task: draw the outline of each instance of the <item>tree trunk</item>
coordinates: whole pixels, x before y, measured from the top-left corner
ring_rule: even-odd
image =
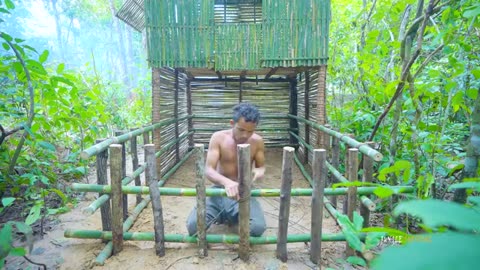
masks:
[[[65,56],[63,42],[61,27],[60,20],[60,16],[56,6],[57,2],[57,0],[51,0],[51,6],[53,13],[55,21],[56,30],[57,38],[57,42],[59,47],[59,51],[62,63],[63,62],[65,62]]]

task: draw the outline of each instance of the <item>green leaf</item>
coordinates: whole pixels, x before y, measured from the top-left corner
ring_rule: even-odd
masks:
[[[15,198],[13,197],[4,197],[6,198],[2,198],[2,203],[5,208],[12,204],[15,200]]]
[[[22,247],[16,247],[12,249],[11,248],[9,255],[14,256],[22,256],[26,255],[26,250]]]
[[[355,256],[351,256],[349,257],[348,257],[346,261],[354,265],[366,266],[366,264],[365,260],[359,257]]]
[[[362,216],[355,211],[353,213],[353,223],[356,231],[360,231],[361,230],[363,226],[363,222],[364,220]]]
[[[5,0],[5,4],[8,9],[14,9],[15,7],[15,6],[11,0]]]
[[[62,200],[62,203],[66,203],[68,199],[67,198],[66,196],[61,190],[52,188],[53,189],[48,189],[49,192],[53,192],[57,194]]]
[[[372,269],[381,270],[385,269],[392,270],[417,269],[442,269],[469,270],[478,268],[478,258],[480,255],[480,236],[472,234],[463,234],[451,232],[440,234],[433,234],[430,241],[413,241],[401,246],[392,246],[385,249],[372,263]]]
[[[379,186],[374,190],[374,194],[380,198],[385,198],[390,197],[393,193],[394,195],[394,191],[391,189],[383,186]]]
[[[55,152],[56,150],[55,146],[52,144],[48,142],[44,141],[40,141],[39,143],[38,141],[38,145],[43,148],[52,152]]]
[[[29,225],[33,224],[35,222],[40,218],[41,210],[41,204],[37,203],[31,208],[30,212],[25,221],[26,224]]]
[[[49,54],[49,51],[48,50],[44,50],[40,56],[39,57],[39,62],[43,64],[48,58]]]
[[[8,51],[9,49],[10,51],[10,46],[7,44],[9,43],[3,42],[2,45],[4,49]]]
[[[477,4],[467,9],[463,14],[464,17],[467,18],[471,18],[478,17],[480,14],[480,5]]]
[[[470,231],[473,230],[480,230],[480,213],[474,210],[455,203],[431,199],[426,200],[414,200],[400,203],[393,211],[394,215],[407,214],[421,218],[426,226],[433,228],[443,226],[450,226],[460,230]]]
[[[372,233],[368,233],[365,240],[365,248],[368,250],[377,247],[382,239],[383,238],[386,236],[386,232],[370,232]]]
[[[448,189],[448,191],[452,191],[458,189],[475,189],[478,191],[480,191],[480,182],[464,182],[462,183],[458,183],[451,185]]]
[[[467,199],[468,202],[477,206],[480,206],[480,196],[469,196]]]
[[[34,242],[33,236],[33,232],[30,226],[29,226],[22,222],[12,221],[7,222],[14,225],[15,225],[17,229],[19,232],[24,234],[26,239],[26,242],[29,248],[30,253],[33,247],[33,240]]]
[[[63,73],[65,66],[65,64],[64,63],[60,63],[57,67],[56,73],[59,74]]]
[[[42,64],[36,61],[30,59],[25,61],[27,68],[31,71],[37,73],[41,75],[47,75],[47,73]]]
[[[348,243],[350,247],[358,251],[362,251],[362,243],[359,237],[358,236],[354,226],[350,220],[349,221],[348,216],[341,214],[337,216],[337,219],[340,225]]]
[[[480,69],[475,69],[471,71],[472,75],[474,75],[475,79],[480,79]]]
[[[473,100],[476,100],[477,96],[478,96],[479,92],[477,89],[471,88],[466,90],[466,96]]]
[[[4,258],[7,257],[12,247],[12,229],[11,225],[7,223],[0,231],[0,259],[2,262]]]

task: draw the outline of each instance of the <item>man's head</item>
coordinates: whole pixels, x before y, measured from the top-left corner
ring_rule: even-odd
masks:
[[[240,103],[233,108],[233,118],[230,122],[232,126],[234,140],[238,144],[246,143],[248,139],[252,136],[254,132],[256,127],[260,120],[260,113],[256,107],[249,103]]]

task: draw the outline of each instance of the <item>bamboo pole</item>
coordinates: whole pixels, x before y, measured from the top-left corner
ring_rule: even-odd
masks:
[[[114,144],[110,146],[110,171],[112,191],[112,233],[113,251],[113,255],[117,255],[123,248],[123,232],[122,228],[123,220],[123,199],[121,181],[122,177],[121,176],[122,172],[121,165],[122,146],[118,144]]]
[[[340,147],[339,140],[336,136],[332,136],[332,157],[331,161],[332,165],[333,168],[338,169],[339,167],[340,160],[339,159],[340,151]],[[336,208],[337,206],[337,197],[335,196],[331,196],[330,198],[333,206]],[[335,179],[331,173],[330,175],[330,183],[332,184],[336,182]]]
[[[177,121],[181,121],[192,117],[190,114],[189,116],[185,116],[178,119],[167,119],[147,127],[135,130],[135,131],[124,134],[118,137],[110,138],[106,140],[99,144],[94,145],[88,148],[81,152],[80,157],[83,159],[87,159],[91,157],[108,148],[112,144],[116,144],[124,142],[129,140],[133,136],[137,136],[143,134],[144,132],[148,132],[159,128],[163,126],[168,125]]]
[[[373,161],[370,157],[366,156],[364,156],[363,161],[363,173],[362,182],[367,183],[371,183],[373,180]],[[363,203],[363,199],[365,195],[361,197],[362,203],[362,205],[360,205],[360,211],[361,215],[363,218],[363,227],[369,227],[370,225],[370,211],[372,211],[377,207],[373,206],[373,209],[365,206]],[[373,148],[374,143],[375,142],[367,142],[367,146],[368,145]]]
[[[121,142],[123,143],[120,143],[122,147],[121,158],[121,179],[124,179],[126,176],[126,146],[125,142]],[[127,219],[128,215],[128,197],[127,195],[123,195],[123,219],[124,221]],[[124,132],[122,131],[116,131],[115,134],[116,137],[122,136]]]
[[[305,71],[305,94],[304,98],[305,114],[305,119],[310,119],[310,75],[309,70]],[[305,128],[305,142],[310,145],[310,125],[306,124],[304,124]],[[305,147],[305,151],[304,164],[308,164],[309,156],[308,150]]]
[[[175,79],[174,82],[174,118],[178,119],[178,110],[179,104],[178,106],[179,100],[178,102],[179,96],[179,72],[178,68],[176,68],[174,74]],[[175,162],[178,163],[180,159],[180,147],[178,141],[175,145]],[[175,134],[175,138],[179,138],[179,121],[176,121],[175,124],[174,130]]]
[[[205,166],[204,144],[195,144],[196,166],[196,177],[197,207],[197,233],[198,237],[199,253],[200,257],[208,256],[208,251],[206,237],[207,226],[206,223],[206,209],[205,174],[204,170]]]
[[[145,132],[142,134],[143,138],[143,145],[150,144],[150,132],[148,131],[146,132]]]
[[[282,173],[282,181],[280,199],[279,220],[278,235],[278,239],[276,251],[276,257],[283,262],[287,262],[287,242],[288,228],[289,216],[291,192],[291,188],[293,177],[293,156],[295,149],[291,147],[284,147],[283,150]]]
[[[193,114],[192,107],[192,100],[191,81],[189,80],[187,80],[186,92],[187,112],[188,115],[192,115]],[[194,141],[193,132],[188,138],[188,144],[190,149],[194,147]],[[189,132],[194,131],[193,124],[193,118],[189,118],[188,121],[188,130]]]
[[[327,151],[324,149],[315,149],[313,153],[312,176],[313,174],[313,188],[311,214],[311,240],[310,259],[315,265],[320,265],[321,261],[321,240],[322,236],[323,204],[324,193],[325,183],[327,179],[327,167],[326,169]]]
[[[77,230],[67,229],[64,233],[64,237],[68,238],[91,239],[99,239],[112,240],[112,233],[108,231],[82,230]],[[237,235],[207,234],[206,237],[207,243],[215,243],[238,244],[241,238]],[[124,232],[123,239],[127,241],[154,241],[154,232]],[[198,239],[196,236],[192,236],[177,234],[165,234],[165,242],[186,243],[198,243]],[[274,244],[278,242],[278,238],[275,236],[267,236],[253,237],[253,236],[249,238],[249,244],[255,245],[270,244]],[[291,234],[287,236],[287,243],[302,242],[309,242],[311,239],[311,234]],[[341,232],[336,234],[322,234],[322,241],[346,241],[345,235]],[[364,240],[367,234],[365,233],[360,233],[356,235],[359,236],[361,240]]]
[[[161,92],[162,94],[161,85],[162,87],[161,80],[161,68],[152,68],[152,125],[161,121]],[[161,130],[156,128],[153,132],[153,143],[155,147],[156,152],[160,151],[161,147]],[[156,163],[157,175],[161,177],[161,158],[157,158]]]
[[[240,259],[244,261],[248,261],[249,259],[250,245],[249,247],[250,227],[250,200],[251,178],[251,165],[250,144],[238,144],[237,147],[237,165],[238,171],[239,191],[240,195],[239,208],[239,234],[240,238],[239,245],[239,251],[238,251]]]
[[[94,192],[111,194],[111,186],[105,185],[88,184],[72,183],[72,190],[78,192]],[[196,196],[196,192],[194,188],[183,188],[161,187],[159,189],[162,196],[185,196],[189,197]],[[251,197],[276,197],[280,196],[280,189],[255,189],[251,191]],[[122,186],[122,192],[126,194],[150,194],[150,187]],[[388,186],[394,194],[414,193],[414,188],[411,186]],[[296,188],[291,190],[291,196],[312,196],[312,188]],[[226,193],[224,189],[214,188],[206,188],[206,197],[218,196],[222,196],[226,197]],[[325,195],[347,195],[347,188],[325,188]],[[358,187],[358,195],[369,195],[374,194],[374,192],[377,187]],[[300,162],[296,156],[296,163]],[[164,176],[162,179],[169,179]],[[311,183],[311,177],[309,181]]]
[[[96,166],[97,180],[97,184],[104,185],[108,184],[107,170],[108,154],[108,150],[104,150],[96,155]],[[101,209],[102,229],[105,231],[111,231],[111,212],[110,203],[102,205]],[[102,142],[104,139],[96,140],[96,144]],[[104,194],[100,193],[99,195],[101,196]]]
[[[353,224],[353,214],[355,210],[356,207],[357,187],[353,186],[349,187],[348,188],[348,195],[347,193],[348,198],[348,202],[347,213],[349,219]],[[347,257],[351,256],[355,256],[355,252],[354,251],[349,245],[348,240],[346,243],[346,255]]]
[[[359,142],[345,135],[333,130],[325,128],[325,127],[309,120],[296,116],[288,114],[288,117],[291,117],[308,124],[314,128],[329,134],[348,144],[349,146],[354,148],[358,148],[360,152],[372,158],[376,161],[381,161],[383,157],[381,153],[371,148],[367,145]]]
[[[123,224],[123,229],[124,233],[128,231],[143,209],[147,206],[151,199],[148,195],[142,202],[142,203],[136,206],[134,210],[129,217]],[[100,253],[95,260],[95,265],[104,265],[105,260],[112,254],[113,248],[111,240]],[[163,186],[165,182],[172,174],[176,172],[181,165],[190,157],[193,151],[189,151],[183,158],[179,163],[174,166],[163,176],[161,181],[157,184],[160,186]],[[153,239],[153,233],[152,235],[152,241]]]
[[[151,192],[150,196],[152,201],[152,208],[154,220],[155,245],[156,256],[163,257],[165,254],[164,229],[162,207],[160,193],[156,187],[158,187],[157,174],[156,164],[155,149],[155,145],[149,144],[145,146],[145,153],[147,156],[146,181],[148,186],[150,187]]]
[[[138,169],[139,167],[138,153],[137,146],[137,137],[135,136],[133,137],[132,137],[130,141],[131,149],[131,154],[130,152],[132,159],[132,167],[134,171]],[[134,177],[135,185],[137,186],[141,186],[141,182],[140,177],[139,175]],[[142,197],[141,194],[137,194],[136,199],[136,205],[137,205],[142,201]],[[130,130],[132,131],[136,130],[134,129]]]
[[[231,116],[216,116],[198,115],[194,114],[193,117],[194,121],[196,119],[206,119],[219,120],[226,119],[228,120],[232,118]],[[288,119],[288,116],[268,115],[263,116],[262,114],[262,120],[279,119]]]

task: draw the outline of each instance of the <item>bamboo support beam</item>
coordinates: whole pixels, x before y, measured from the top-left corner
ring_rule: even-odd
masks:
[[[155,151],[155,145],[149,144],[145,146],[145,154],[147,157],[146,180],[147,184],[150,188],[151,192],[150,196],[152,201],[152,208],[154,220],[155,246],[156,255],[162,258],[165,254],[164,230],[163,213],[160,194],[159,190],[155,187],[158,187],[157,173]]]
[[[110,146],[110,169],[112,192],[112,233],[113,251],[113,255],[117,255],[123,248],[123,199],[121,181],[121,165],[122,145],[114,144]]]
[[[83,159],[87,159],[91,157],[108,148],[112,144],[116,144],[124,142],[130,139],[134,136],[138,136],[146,132],[150,132],[151,131],[159,128],[163,126],[171,124],[177,121],[181,121],[192,117],[190,114],[189,116],[185,116],[178,119],[167,119],[159,122],[155,124],[144,128],[136,129],[137,130],[122,135],[117,137],[107,139],[99,144],[94,145],[88,148],[81,152],[80,157]]]
[[[216,119],[220,120],[225,119],[231,119],[231,116],[214,116],[202,115],[198,115],[194,114],[193,117],[193,119]],[[276,119],[288,119],[288,117],[287,115],[283,116],[273,115],[267,115],[263,116],[262,114],[262,122],[263,120]]]
[[[311,214],[311,240],[310,259],[315,265],[320,265],[321,261],[321,245],[322,231],[323,209],[323,203],[325,183],[327,179],[327,171],[326,167],[327,153],[325,149],[315,149],[313,153],[312,169],[313,187]]]
[[[205,163],[204,144],[195,144],[194,150],[196,156],[195,160],[196,168],[196,181],[197,203],[197,231],[198,239],[199,253],[200,257],[208,256],[208,251],[206,237],[207,226],[206,221],[206,212],[205,171]]]
[[[343,183],[349,183],[350,181],[339,172],[334,166],[327,162],[326,161],[326,165],[328,169],[332,174],[331,173],[331,178],[332,176],[338,180]],[[376,206],[376,204],[368,198],[366,197],[362,197],[361,200],[362,204],[366,207],[371,211],[375,210]],[[302,138],[298,136],[293,133],[290,134],[295,135],[300,143],[300,144],[304,145],[306,149],[312,151],[313,153],[314,149],[313,146],[310,145],[305,142]],[[336,206],[336,197],[334,197],[335,199],[335,208]],[[337,158],[336,162],[338,162],[338,157],[335,158]],[[345,205],[344,208],[345,212],[346,210]]]
[[[282,261],[282,262],[286,262],[288,257],[287,254],[287,242],[288,228],[289,216],[291,193],[291,187],[293,179],[293,156],[295,149],[291,147],[284,147],[283,150],[282,173],[282,179],[280,199],[279,219],[278,234],[278,239],[276,251],[276,257]]]
[[[68,238],[91,239],[99,239],[112,240],[112,233],[108,231],[84,230],[77,230],[67,229],[64,233],[64,237]],[[206,239],[208,243],[215,243],[238,244],[241,238],[237,235],[207,234]],[[123,236],[124,241],[154,241],[154,232],[126,232]],[[178,234],[165,234],[165,242],[186,243],[197,243],[199,239],[195,236],[191,236]],[[253,237],[253,236],[249,238],[249,244],[255,245],[268,244],[274,244],[278,242],[278,238],[275,236],[267,236]],[[302,242],[308,242],[312,239],[310,234],[291,234],[287,236],[287,243]],[[345,235],[341,233],[335,234],[322,234],[322,241],[346,241]],[[365,233],[359,233],[360,240],[364,240],[367,234]]]
[[[139,164],[137,146],[137,137],[135,136],[130,139],[130,144],[131,146],[130,151],[131,149],[130,154],[132,158],[132,167],[134,171],[138,169],[139,168]],[[139,175],[134,177],[134,181],[136,186],[141,186],[141,182],[140,177]],[[142,197],[141,194],[137,194],[136,199],[136,203],[137,205],[142,201]],[[130,130],[134,132],[135,129]]]
[[[363,175],[362,182],[367,183],[372,183],[373,179],[373,161],[370,157],[366,156],[364,156],[363,161]],[[363,226],[364,228],[369,227],[370,223],[370,211],[371,211],[375,210],[376,206],[374,205],[371,207],[367,207],[363,201],[365,196],[365,195],[360,198],[362,201],[362,205],[360,205],[360,211],[361,215],[363,218]],[[367,142],[368,145],[372,147],[375,144],[372,142]]]
[[[72,190],[78,192],[94,192],[111,194],[111,187],[107,185],[84,184],[76,183],[72,183]],[[191,197],[196,196],[196,192],[194,188],[181,188],[161,187],[159,189],[162,196],[184,196]],[[280,189],[254,189],[250,191],[252,197],[280,197]],[[122,192],[125,194],[149,194],[149,187],[122,186]],[[390,188],[394,194],[414,193],[414,188],[411,186],[383,186]],[[312,188],[296,188],[291,190],[291,196],[312,196]],[[224,189],[216,188],[206,188],[206,197],[218,196],[222,196],[226,197],[226,193]],[[347,195],[347,188],[325,188],[325,195]],[[374,192],[377,187],[358,187],[358,195],[369,195],[374,194]]]
[[[327,128],[312,121],[296,116],[289,114],[288,116],[296,119],[309,125],[318,130],[322,131],[331,135],[346,143],[351,147],[358,148],[360,152],[372,158],[376,161],[381,161],[383,157],[381,153],[369,147],[367,144],[359,142],[343,134],[333,130]]]
[[[242,261],[248,261],[249,259],[250,247],[249,243],[250,231],[250,200],[251,178],[251,165],[250,144],[238,144],[237,147],[237,161],[238,175],[240,199],[239,202],[239,234],[240,238],[239,243],[239,256]]]
[[[127,232],[133,224],[133,223],[141,212],[148,204],[151,200],[150,196],[148,196],[138,205],[137,205],[127,220],[123,224],[123,233]],[[95,265],[104,265],[105,260],[110,257],[113,251],[112,241],[111,240],[99,254],[95,260]],[[189,151],[179,163],[174,166],[163,176],[161,181],[157,184],[160,186],[163,186],[165,182],[172,174],[176,172],[181,165],[190,157],[193,151]]]
[[[97,184],[104,185],[108,184],[107,168],[108,156],[108,150],[105,150],[96,155],[96,161]],[[105,231],[111,231],[111,212],[110,203],[102,205],[101,209],[102,229]],[[102,142],[104,140],[97,140],[96,143]],[[104,196],[100,193],[100,197]]]
[[[126,176],[126,146],[125,142],[120,143],[121,147],[122,145],[121,160],[121,179],[124,179]],[[127,195],[123,195],[123,219],[124,221],[127,219],[128,215],[128,197]],[[114,135],[118,137],[124,134],[124,132],[122,131],[116,131]]]

